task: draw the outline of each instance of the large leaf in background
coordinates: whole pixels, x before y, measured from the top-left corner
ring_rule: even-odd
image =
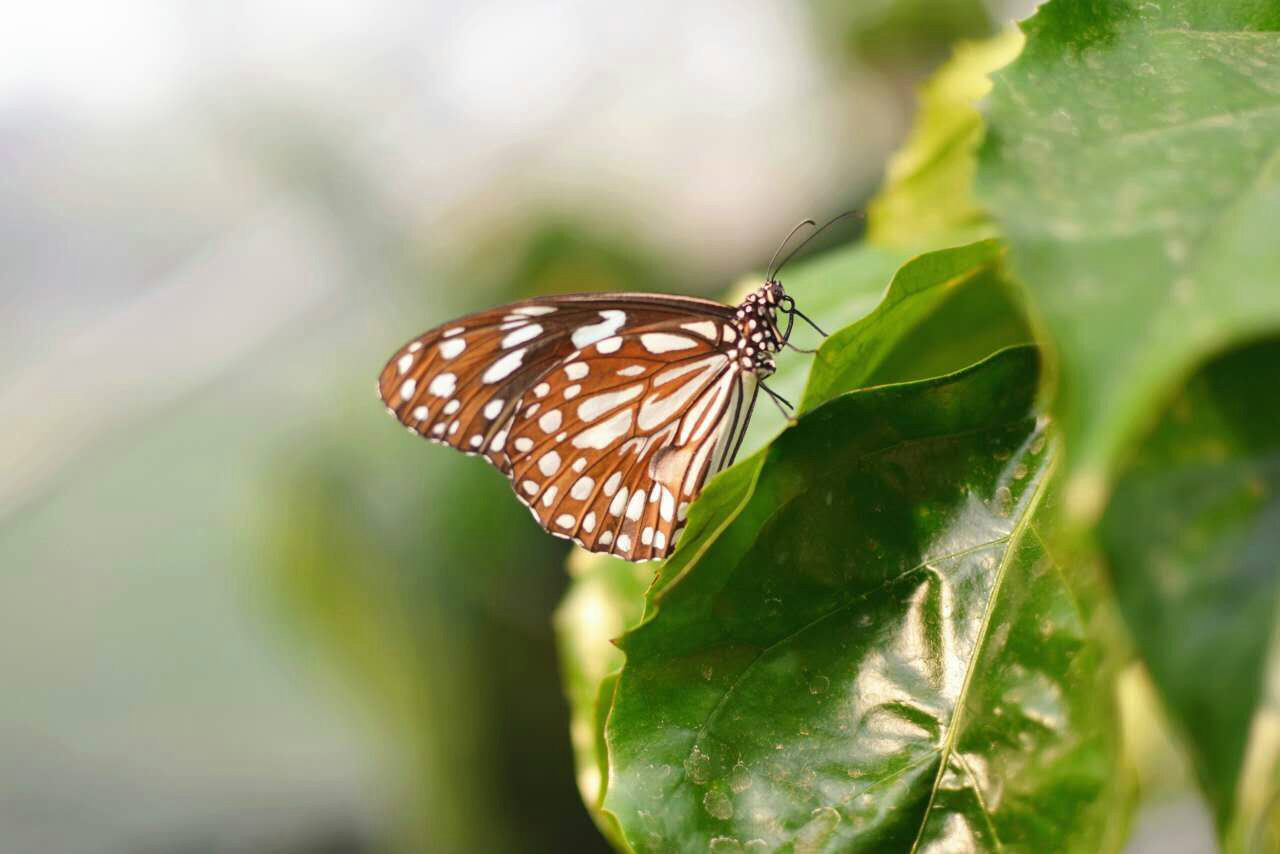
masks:
[[[1251,723],[1263,699],[1280,585],[1280,396],[1276,395],[1280,366],[1280,343],[1271,340],[1221,357],[1204,368],[1170,406],[1151,435],[1117,474],[1114,493],[1099,526],[1099,539],[1112,566],[1115,590],[1136,642],[1173,717],[1187,737],[1199,775],[1224,829],[1232,817]]]
[[[994,240],[926,254],[909,261],[896,274],[883,300],[872,313],[826,339],[815,359],[801,408],[803,412],[844,392],[875,385],[909,381],[945,374],[976,362],[1005,347],[1031,342],[1031,335],[1020,309],[1010,301],[1016,290],[1003,274],[1003,246]]]
[[[976,151],[983,134],[983,122],[975,103],[991,90],[990,74],[1016,57],[1024,41],[1020,31],[1012,28],[984,41],[959,43],[952,56],[919,91],[916,121],[902,148],[888,160],[884,185],[868,207],[868,240],[879,245],[910,247],[955,245],[994,233],[994,227],[973,196],[973,180],[977,164]]]
[[[1096,590],[1046,553],[1040,533],[1051,454],[1033,408],[1039,365],[1031,348],[1013,348],[954,376],[846,394],[808,413],[756,458],[716,479],[691,513],[687,544],[665,566],[644,622],[620,641],[627,656],[606,730],[613,770],[605,802],[636,852],[1098,851],[1113,843],[1111,819],[1124,814],[1106,667],[1090,637]],[[729,515],[715,507],[727,496],[737,507]]]
[[[1052,0],[1023,26],[1028,38],[1020,58],[996,75],[978,173],[978,198],[991,210],[1011,244],[1013,267],[1029,292],[1060,365],[1056,405],[1070,457],[1066,509],[1077,522],[1092,521],[1103,508],[1116,455],[1203,357],[1234,341],[1280,327],[1280,78],[1280,4],[1241,0],[1115,0],[1084,2]]]

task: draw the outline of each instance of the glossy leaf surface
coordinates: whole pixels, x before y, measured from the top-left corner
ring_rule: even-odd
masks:
[[[1060,367],[1056,407],[1070,457],[1066,508],[1078,522],[1094,521],[1104,506],[1114,460],[1201,359],[1233,342],[1280,327],[1280,241],[1275,240],[1280,207],[1280,5],[1252,0],[1089,0],[1050,0],[1024,26],[1026,46],[1016,61],[995,74],[978,174],[978,198],[993,213],[1010,244],[1014,271],[1026,286]]]
[[[1110,709],[1097,647],[1089,639],[1093,591],[1047,553],[1039,532],[1051,452],[1032,407],[1039,370],[1033,350],[1017,347],[966,371],[938,379],[844,395],[810,412],[757,457],[717,478],[691,514],[689,541],[665,566],[643,623],[620,642],[627,657],[606,729],[612,767],[606,802],[634,851],[1094,851],[1111,825],[1097,813],[1116,783]]]

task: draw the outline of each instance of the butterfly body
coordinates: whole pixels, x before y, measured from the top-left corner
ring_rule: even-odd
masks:
[[[786,344],[791,329],[778,328],[778,312],[795,309],[779,283],[770,279],[735,308],[702,299],[641,294],[581,294],[539,298],[470,315],[419,335],[393,355],[378,378],[379,395],[391,413],[413,433],[490,461],[510,479],[515,493],[543,527],[584,547],[638,561],[665,558],[682,534],[688,508],[710,476],[733,462],[762,381],[776,370],[773,356]]]

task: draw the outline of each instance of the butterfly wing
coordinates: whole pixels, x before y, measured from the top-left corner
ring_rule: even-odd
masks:
[[[550,383],[549,393],[515,414],[507,453],[512,465],[510,475],[518,495],[550,533],[572,539],[589,550],[610,553],[633,561],[665,558],[680,536],[688,507],[709,475],[730,463],[754,400],[755,375],[740,368],[715,342],[696,335],[652,331],[622,336],[618,347],[603,341],[608,353],[586,351],[556,369],[566,380]],[[646,345],[655,342],[689,342],[677,358],[656,358]]]
[[[391,412],[412,431],[471,454],[482,454],[510,477],[517,495],[550,533],[572,539],[587,548],[635,560],[657,559],[668,554],[681,530],[685,511],[709,475],[731,462],[754,401],[756,376],[733,359],[733,309],[705,300],[643,295],[573,295],[517,304],[468,316],[417,337],[390,359],[379,380],[379,393]]]

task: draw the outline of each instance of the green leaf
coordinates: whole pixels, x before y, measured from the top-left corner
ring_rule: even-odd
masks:
[[[902,148],[890,158],[883,186],[868,208],[868,240],[879,245],[909,247],[954,245],[990,235],[995,231],[987,215],[974,198],[972,185],[976,167],[976,152],[983,133],[982,118],[974,104],[991,90],[990,74],[1016,57],[1024,41],[1020,31],[1011,29],[984,41],[958,43],[951,57],[919,91],[916,121]]]
[[[801,408],[804,412],[844,392],[875,385],[909,381],[942,375],[980,361],[998,350],[1032,340],[1021,310],[1012,303],[1013,286],[1004,278],[1002,245],[995,241],[986,241],[967,246],[925,254],[908,262],[896,274],[883,300],[871,314],[827,338],[816,356]]]
[[[1024,25],[1027,43],[1016,62],[995,75],[986,139],[979,155],[978,196],[999,222],[1011,245],[1013,267],[1032,298],[1059,369],[1056,409],[1069,453],[1068,511],[1078,523],[1095,520],[1104,506],[1116,457],[1150,422],[1150,418],[1203,358],[1236,342],[1280,327],[1280,111],[1280,4],[1250,0],[1089,0],[1052,0]]]
[[[1280,586],[1280,397],[1276,393],[1276,378],[1280,376],[1280,341],[1267,341],[1219,358],[1200,371],[1169,407],[1154,430],[1118,472],[1113,496],[1099,525],[1099,539],[1113,570],[1115,591],[1134,638],[1173,718],[1187,738],[1196,769],[1223,828],[1232,820],[1251,724],[1263,700]]]
[[[613,767],[605,802],[635,852],[1095,851],[1113,842],[1114,817],[1123,815],[1107,669],[1092,635],[1097,587],[1081,579],[1086,568],[1060,565],[1045,549],[1041,529],[1052,453],[1033,408],[1038,376],[1036,353],[1025,347],[1004,351],[978,366],[943,378],[846,394],[805,414],[766,450],[714,480],[692,511],[686,540],[651,591],[646,620],[620,642],[627,656],[605,731]]]

